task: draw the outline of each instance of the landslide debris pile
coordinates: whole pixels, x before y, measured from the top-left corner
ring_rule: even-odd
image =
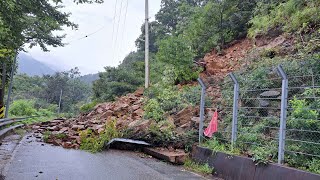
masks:
[[[96,134],[100,134],[105,130],[107,122],[114,120],[116,121],[116,129],[124,133],[124,137],[139,140],[144,140],[151,143],[157,143],[154,145],[162,145],[166,144],[170,146],[170,142],[161,142],[161,137],[166,130],[176,136],[183,136],[191,130],[197,130],[199,121],[197,108],[188,107],[169,117],[167,123],[157,123],[152,120],[146,120],[142,117],[144,113],[143,108],[144,97],[143,96],[143,89],[140,89],[135,92],[119,98],[114,102],[103,103],[96,106],[91,112],[83,114],[76,118],[66,119],[57,119],[47,122],[35,124],[31,127],[36,133],[40,133],[48,137],[44,137],[46,142],[49,143],[66,148],[72,148],[79,149],[81,142],[80,135],[81,131],[91,129]],[[184,142],[177,143],[177,142],[172,143],[170,147],[179,148],[184,148]]]
[[[244,58],[248,56],[249,52],[253,47],[253,43],[248,39],[242,39],[232,43],[225,49],[218,53],[214,48],[211,53],[207,53],[203,59],[205,67],[205,71],[199,75],[207,86],[206,92],[212,99],[213,106],[216,106],[221,100],[221,88],[219,83],[223,81],[223,80],[229,73],[239,69],[248,65]]]
[[[81,143],[80,135],[81,131],[90,129],[96,134],[103,133],[106,127],[106,123],[112,120],[116,120],[116,127],[118,131],[124,132],[124,137],[133,139],[146,141],[155,145],[164,146],[171,148],[185,148],[185,145],[191,142],[190,132],[197,132],[199,124],[199,108],[191,107],[187,107],[176,113],[166,115],[166,119],[165,123],[152,120],[147,120],[143,118],[144,113],[143,106],[144,100],[143,93],[143,89],[140,89],[135,92],[118,98],[115,102],[109,102],[100,104],[95,107],[93,111],[83,114],[76,118],[66,119],[57,119],[49,122],[45,122],[33,125],[32,129],[36,132],[44,134],[51,134],[47,138],[46,142],[65,147],[66,148],[79,148]],[[205,65],[205,71],[200,76],[208,86],[207,93],[212,99],[212,106],[215,107],[221,102],[221,88],[217,82],[221,82],[227,74],[246,65],[243,59],[248,55],[248,51],[252,48],[253,44],[249,39],[246,39],[235,42],[221,52],[213,51],[205,55],[203,60]],[[206,109],[208,116],[207,120],[213,115],[214,109]]]

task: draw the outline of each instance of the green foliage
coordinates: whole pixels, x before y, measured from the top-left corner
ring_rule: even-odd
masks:
[[[294,97],[294,99],[289,101],[290,104],[293,109],[293,111],[291,115],[295,118],[300,118],[308,120],[308,119],[312,120],[313,118],[315,121],[318,116],[317,110],[312,110],[308,108],[308,104],[306,100],[304,99],[301,100]]]
[[[309,169],[308,170],[315,173],[320,174],[320,159],[317,159],[316,158],[312,159],[312,160],[308,162]]]
[[[89,112],[94,109],[94,107],[98,104],[97,101],[93,101],[93,102],[86,104],[82,105],[80,108],[80,112],[85,113]]]
[[[156,145],[160,146],[164,146],[171,142],[175,140],[176,137],[175,136],[173,129],[174,127],[167,121],[160,121],[160,122],[152,124],[151,125],[149,128],[150,136],[148,141],[153,144]]]
[[[202,56],[213,48],[220,50],[223,48],[226,43],[230,42],[235,39],[246,36],[247,23],[252,13],[252,9],[256,6],[254,1],[243,1],[231,0],[215,1],[211,0],[203,6],[197,9],[193,16],[191,21],[184,32],[186,38],[187,38],[191,41],[192,47],[195,51],[198,56]]]
[[[9,111],[10,115],[15,116],[31,116],[36,115],[37,110],[34,107],[35,102],[30,100],[17,100],[16,102],[15,100],[11,106]]]
[[[52,134],[51,131],[45,131],[43,134],[43,138],[44,142],[48,142],[49,138],[51,135]]]
[[[300,32],[305,30],[311,27],[316,26],[320,23],[320,4],[318,0],[287,0],[287,1],[275,3],[266,3],[260,2],[257,7],[254,18],[249,21],[252,25],[248,32],[249,36],[253,37],[260,34],[267,34],[271,30],[277,29],[281,31],[288,32]]]
[[[185,37],[181,36],[172,36],[167,38],[160,41],[159,46],[159,51],[157,54],[157,60],[158,60],[172,67],[174,72],[175,78],[174,80],[178,82],[182,82],[194,80],[197,78],[200,71],[195,67],[193,67],[193,59],[195,55],[190,48],[190,44],[186,39]]]
[[[184,164],[184,167],[189,170],[192,171],[197,172],[195,173],[208,174],[212,174],[214,171],[213,167],[212,169],[208,164],[203,164],[197,163],[191,160],[192,159],[187,159]]]
[[[63,72],[58,72],[52,75],[46,75],[42,77],[38,76],[28,76],[24,74],[20,74],[15,76],[13,87],[13,99],[25,99],[34,101],[34,107],[38,109],[47,109],[52,112],[57,112],[60,99],[61,89],[62,91],[61,113],[62,112],[78,113],[79,109],[76,104],[87,100],[91,94],[90,86],[79,79],[80,73],[78,68],[74,68],[69,71]]]
[[[121,96],[134,91],[139,87],[143,85],[144,79],[144,67],[143,58],[141,52],[133,52],[129,54],[117,68],[111,67],[106,67],[104,72],[100,73],[99,76],[100,78],[94,82],[93,86],[94,98],[100,101],[113,101],[116,97]]]
[[[144,113],[145,118],[154,120],[158,122],[166,119],[167,114],[172,114],[177,112],[188,106],[196,106],[200,101],[200,86],[190,87],[186,87],[180,90],[174,85],[174,76],[171,70],[166,71],[165,76],[163,76],[161,81],[148,89],[145,93],[145,95],[147,98],[144,107]]]
[[[231,147],[230,145],[226,144],[225,143],[218,140],[217,137],[212,137],[214,138],[206,140],[202,145],[201,143],[201,145],[210,149],[214,151],[215,152],[223,152],[234,155],[239,155],[240,153],[239,149],[238,149],[235,147]]]
[[[95,153],[103,150],[105,143],[109,142],[110,140],[114,138],[121,137],[121,135],[116,128],[116,120],[113,120],[106,123],[105,130],[99,134],[97,134],[90,129],[86,130],[80,132],[80,141],[81,139],[80,149],[89,151],[93,153]]]
[[[0,4],[0,21],[2,25],[3,29],[0,33],[2,32],[3,34],[0,39],[0,50],[3,47],[8,47],[9,49],[16,50],[22,48],[23,44],[29,43],[29,46],[32,47],[38,45],[44,50],[47,51],[47,45],[53,46],[55,47],[59,46],[63,46],[62,40],[66,35],[54,35],[53,31],[58,31],[62,30],[62,27],[65,26],[73,28],[77,28],[77,25],[69,21],[70,14],[68,13],[61,12],[62,2],[54,0],[55,1],[36,1],[22,0],[18,3],[13,0],[3,0]]]
[[[160,103],[155,99],[150,99],[144,106],[144,117],[148,119],[152,119],[158,122],[164,119],[164,110],[160,107]]]
[[[273,159],[276,154],[277,151],[269,147],[266,147],[254,146],[251,151],[252,156],[252,160],[257,164],[255,165],[265,165],[269,163],[271,159]]]

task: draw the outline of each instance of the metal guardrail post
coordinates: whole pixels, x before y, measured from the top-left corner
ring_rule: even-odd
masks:
[[[199,131],[199,145],[202,141],[203,134],[204,118],[204,113],[205,99],[205,95],[206,87],[205,85],[201,79],[202,78],[198,78],[198,81],[201,86],[201,93],[200,110],[200,114]]]
[[[238,108],[239,90],[239,85],[238,81],[233,73],[228,74],[234,83],[234,91],[233,106],[233,110],[232,127],[232,132],[231,141],[232,145],[234,145],[237,139],[237,134],[238,116]]]
[[[278,72],[282,79],[282,85],[281,104],[280,125],[279,134],[279,138],[278,157],[278,164],[282,164],[284,161],[285,140],[286,121],[287,112],[287,108],[288,90],[288,79],[286,74],[280,64],[277,69]]]

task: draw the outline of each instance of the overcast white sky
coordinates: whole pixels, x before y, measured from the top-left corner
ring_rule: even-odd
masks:
[[[31,56],[38,60],[59,68],[65,70],[75,67],[79,67],[82,74],[95,73],[102,71],[104,66],[117,66],[122,59],[130,52],[136,50],[135,44],[135,40],[141,34],[140,28],[144,20],[144,0],[105,0],[105,3],[101,4],[91,4],[77,5],[73,3],[73,0],[66,0],[64,11],[72,13],[71,20],[79,25],[77,32],[67,28],[64,32],[68,35],[64,41],[70,43],[64,47],[50,48],[50,52],[42,52],[40,48],[36,47],[28,51]],[[154,20],[154,15],[159,11],[161,0],[150,0],[150,17]],[[95,32],[96,33],[86,38],[80,40],[78,39]],[[117,1],[116,16],[115,21],[113,20],[116,3]],[[128,2],[126,21],[125,20],[125,14],[127,2]],[[120,9],[121,3],[122,1],[121,15],[120,14]]]

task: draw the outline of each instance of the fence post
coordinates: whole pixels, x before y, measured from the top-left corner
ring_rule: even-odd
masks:
[[[286,74],[280,64],[277,69],[278,72],[282,79],[282,85],[281,104],[280,125],[279,134],[279,138],[278,157],[278,164],[282,164],[284,161],[285,140],[286,121],[287,111],[287,107],[288,89],[288,79]]]
[[[201,86],[201,93],[200,110],[200,114],[199,131],[199,145],[202,141],[203,131],[204,117],[204,113],[205,99],[205,95],[206,87],[201,79],[202,78],[198,78],[198,81]]]
[[[238,116],[238,108],[239,90],[239,85],[238,81],[233,73],[228,74],[234,83],[234,91],[233,106],[233,110],[232,127],[232,134],[231,141],[232,145],[234,145],[237,139],[237,134]]]

